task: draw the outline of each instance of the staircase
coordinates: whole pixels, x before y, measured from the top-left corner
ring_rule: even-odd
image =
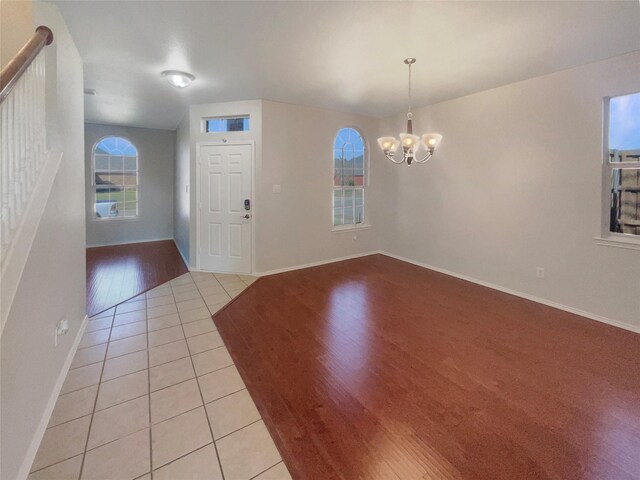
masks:
[[[49,195],[62,156],[48,149],[46,121],[46,65],[43,48],[53,42],[53,34],[49,28],[40,25],[29,41],[0,73],[0,296],[0,335],[3,330]]]

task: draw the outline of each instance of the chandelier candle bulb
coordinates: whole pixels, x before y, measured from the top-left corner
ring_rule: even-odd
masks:
[[[427,133],[422,136],[422,142],[427,150],[433,151],[439,144],[442,139],[442,135],[434,133]]]
[[[391,152],[395,152],[400,142],[393,137],[382,137],[377,140],[380,148],[386,153]]]
[[[381,149],[387,158],[396,164],[405,163],[410,166],[412,162],[421,163],[426,163],[432,156],[436,147],[437,147],[442,139],[442,135],[435,133],[425,133],[422,137],[413,134],[411,104],[411,67],[416,62],[416,58],[408,58],[403,61],[409,68],[409,86],[408,90],[409,94],[409,107],[407,115],[407,131],[400,134],[400,140],[389,136],[378,138],[378,144]],[[427,155],[421,159],[416,158],[416,154],[422,144],[427,151]],[[400,144],[402,144],[402,159],[395,159],[394,155]]]
[[[403,146],[407,149],[410,149],[415,152],[419,147],[419,143],[420,139],[417,135],[407,134],[409,133],[404,133],[400,135]]]

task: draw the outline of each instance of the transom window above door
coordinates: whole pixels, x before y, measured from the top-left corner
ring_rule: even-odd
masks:
[[[250,119],[249,115],[240,115],[242,116],[222,117],[208,118],[204,119],[204,132],[207,133],[236,132],[245,132],[250,130]]]
[[[114,136],[109,136],[98,141],[94,146],[92,156],[92,185],[94,192],[94,217],[103,220],[121,218],[133,218],[138,216],[138,201],[139,175],[138,150],[130,141],[122,137]]]
[[[363,137],[355,128],[341,128],[336,135],[334,142],[333,159],[334,168],[333,187],[333,227],[357,226],[365,223],[365,191],[367,184],[366,146]]]

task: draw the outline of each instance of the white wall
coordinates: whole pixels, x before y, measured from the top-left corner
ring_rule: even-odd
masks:
[[[190,117],[189,112],[187,112],[178,127],[176,134],[176,145],[174,179],[174,240],[186,263],[189,264],[189,233],[190,211],[190,174],[191,164]]]
[[[188,237],[189,251],[188,257],[190,268],[196,268],[197,254],[196,256],[197,242],[196,234],[197,228],[197,219],[195,215],[197,211],[196,186],[196,147],[199,142],[221,142],[223,138],[236,140],[241,139],[251,140],[255,142],[255,148],[256,168],[255,175],[257,179],[260,174],[262,124],[261,101],[247,101],[219,103],[196,105],[190,108],[188,125],[190,141],[189,164],[189,206],[190,212],[195,212],[190,217]],[[250,115],[250,131],[246,132],[204,133],[202,126],[202,119],[208,117],[234,116],[232,115]],[[187,128],[181,124],[180,128]]]
[[[34,25],[45,24],[53,30],[55,37],[54,43],[46,49],[47,60],[57,61],[57,68],[47,68],[47,82],[58,98],[58,108],[51,116],[55,121],[49,125],[56,130],[51,136],[53,149],[63,152],[62,162],[55,181],[1,339],[1,434],[0,477],[4,479],[25,478],[30,466],[61,383],[57,383],[66,374],[65,363],[69,358],[74,341],[81,327],[85,313],[85,260],[83,82],[82,62],[74,44],[56,7],[38,2],[33,5]],[[60,337],[58,346],[54,347],[54,326],[62,318],[68,319],[70,330],[67,336]]]
[[[91,124],[87,123],[85,127],[86,217],[87,246],[109,245],[169,239],[173,238],[173,210],[174,165],[176,132],[171,130],[164,130],[108,125]],[[99,220],[94,217],[94,190],[91,184],[92,149],[97,141],[109,135],[121,136],[130,140],[138,148],[139,164],[139,217],[130,219],[118,219]]]
[[[247,101],[191,106],[189,120],[183,120],[178,130],[178,144],[183,145],[186,130],[190,132],[191,143],[188,157],[183,146],[178,148],[176,168],[183,173],[189,159],[190,211],[196,212],[196,147],[199,142],[220,142],[222,138],[254,140],[255,144],[255,196],[253,200],[253,214],[255,234],[255,266],[257,272],[264,272],[333,259],[377,250],[376,221],[377,190],[380,184],[374,170],[370,177],[371,188],[367,200],[367,222],[373,226],[353,232],[332,232],[332,192],[333,168],[332,160],[334,136],[341,127],[356,127],[362,132],[369,146],[374,145],[379,121],[368,117],[315,108],[268,101]],[[182,206],[186,184],[176,181],[176,239],[181,249],[188,243],[191,269],[196,267],[196,219]],[[216,133],[203,133],[202,118],[250,114],[250,132]],[[279,195],[271,192],[274,184],[280,185],[282,191]],[[187,224],[190,231],[185,235]]]
[[[32,10],[32,2],[28,0],[12,1],[4,0],[0,2],[0,69],[4,67],[18,52],[29,40],[35,32],[32,19],[33,15]]]
[[[437,131],[445,137],[434,159],[424,166],[393,166],[378,151],[373,161],[384,162],[385,206],[381,211],[385,228],[381,233],[383,250],[406,258],[604,317],[636,330],[640,330],[640,251],[600,246],[593,239],[601,233],[601,179],[603,115],[603,97],[640,91],[640,51],[630,54],[505,86],[414,111],[414,131]],[[404,114],[381,123],[380,134],[395,134],[404,129]],[[536,279],[535,270],[538,265],[546,269],[546,279]]]
[[[256,187],[257,206],[256,233],[257,272],[264,272],[378,250],[377,234],[382,228],[377,216],[377,195],[384,186],[371,159],[370,180],[365,201],[366,222],[372,224],[370,228],[353,231],[333,232],[332,227],[333,142],[336,134],[342,127],[355,127],[363,134],[369,153],[376,145],[378,121],[374,118],[322,109],[268,101],[262,101],[262,160]],[[273,194],[273,184],[281,185],[281,194]]]

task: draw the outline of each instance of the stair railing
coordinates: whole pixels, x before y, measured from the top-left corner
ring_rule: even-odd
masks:
[[[40,25],[26,44],[0,72],[0,336],[4,328],[41,219],[62,157],[62,152],[54,152],[48,148],[46,123],[47,109],[46,66],[45,55],[40,53],[45,46],[53,42],[53,34],[49,28]]]
[[[53,42],[53,34],[47,26],[39,26],[32,37],[8,64],[0,71],[0,267],[4,272],[5,262],[11,251],[16,234],[47,155],[45,80],[45,62],[44,55],[39,55],[42,49]]]

